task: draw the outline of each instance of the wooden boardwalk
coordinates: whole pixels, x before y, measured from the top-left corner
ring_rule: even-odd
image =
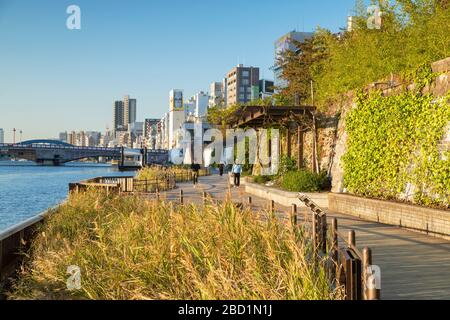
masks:
[[[382,286],[382,299],[389,300],[424,299],[443,299],[450,300],[450,242],[391,226],[366,221],[350,216],[328,212],[329,218],[337,217],[339,221],[339,227],[341,231],[355,230],[357,245],[360,249],[366,246],[372,248],[374,264],[381,268]],[[220,200],[225,199],[227,192],[227,178],[215,175],[200,178],[200,184],[194,189],[191,183],[180,184],[179,188],[183,189],[185,202],[202,203],[202,192],[207,192],[214,198]],[[238,188],[232,188],[232,198],[234,202],[246,203],[249,195],[245,193],[245,186]],[[254,209],[267,208],[267,204],[270,199],[262,199],[251,195]],[[279,215],[287,218],[291,209],[277,205],[276,210]],[[179,189],[166,193],[167,200],[174,200],[179,198]],[[299,207],[299,215],[300,219],[308,211]]]

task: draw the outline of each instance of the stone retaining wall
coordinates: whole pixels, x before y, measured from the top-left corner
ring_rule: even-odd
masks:
[[[450,240],[450,211],[427,208],[421,206],[411,205],[401,203],[363,198],[346,194],[332,193],[328,194],[329,202],[329,210],[335,212],[358,217],[362,219],[400,227],[442,238]]]

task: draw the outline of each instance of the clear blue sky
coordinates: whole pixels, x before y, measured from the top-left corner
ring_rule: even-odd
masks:
[[[221,80],[227,71],[239,62],[260,67],[263,76],[272,80],[273,74],[269,69],[274,59],[274,40],[291,30],[312,31],[319,26],[335,31],[346,25],[346,17],[354,7],[355,0],[230,0],[224,1],[202,0],[70,0],[0,0],[0,128],[5,128],[7,141],[11,141],[13,127],[24,130],[24,139],[56,137],[61,130],[104,130],[112,121],[112,102],[127,93],[138,99],[138,121],[150,117],[161,117],[168,108],[168,93],[171,88],[183,89],[187,97],[200,90],[207,91],[211,82]],[[70,31],[66,27],[66,8],[72,4],[80,5],[82,13],[82,29]]]

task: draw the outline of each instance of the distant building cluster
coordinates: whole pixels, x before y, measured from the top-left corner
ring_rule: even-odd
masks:
[[[274,64],[274,80],[261,79],[259,67],[238,65],[227,72],[222,80],[212,82],[209,87],[209,92],[201,91],[187,98],[182,89],[174,89],[170,91],[168,112],[158,119],[147,118],[142,122],[137,121],[137,100],[126,95],[120,100],[113,102],[113,121],[111,130],[107,129],[105,133],[84,131],[76,132],[64,132],[60,134],[59,140],[78,146],[89,146],[142,148],[171,150],[179,146],[180,138],[177,134],[181,128],[190,131],[194,131],[194,125],[201,125],[205,131],[211,127],[207,122],[208,110],[213,107],[219,107],[224,108],[232,105],[250,103],[259,99],[271,98],[277,90],[287,85],[286,81],[282,79],[282,54],[288,50],[298,52],[295,41],[302,42],[312,37],[314,33],[309,33],[292,31],[275,41]],[[349,19],[349,28],[351,28],[351,19]],[[0,128],[0,142],[2,136]]]
[[[4,131],[1,127],[0,130],[0,144],[4,143]]]

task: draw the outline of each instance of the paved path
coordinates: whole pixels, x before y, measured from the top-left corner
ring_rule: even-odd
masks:
[[[328,213],[328,217],[338,217],[340,231],[345,232],[352,229],[356,231],[357,247],[362,248],[367,246],[373,249],[373,263],[381,267],[382,277],[382,299],[443,299],[450,300],[450,242],[398,228],[377,223],[364,221],[354,217],[335,213]],[[228,185],[226,177],[216,176],[200,177],[200,183],[195,190],[191,184],[182,184],[178,187],[183,189],[186,203],[191,202],[202,203],[202,192],[207,192],[220,201],[226,198]],[[249,195],[245,193],[245,186],[238,188],[232,188],[232,198],[234,202],[246,203]],[[268,199],[262,199],[251,195],[254,209],[267,208]],[[279,215],[288,218],[289,208],[276,205],[276,209]],[[179,195],[179,189],[166,194],[168,200],[177,199]],[[306,213],[306,209],[299,209],[300,216]]]

